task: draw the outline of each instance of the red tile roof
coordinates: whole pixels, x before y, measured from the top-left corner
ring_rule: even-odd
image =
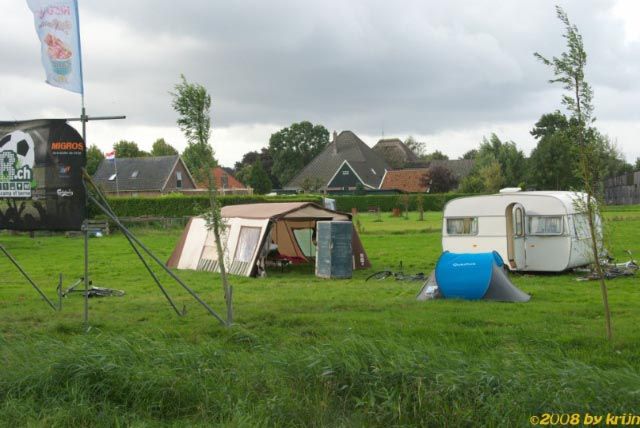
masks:
[[[233,176],[220,167],[217,167],[212,170],[215,183],[217,189],[246,189],[247,187]],[[204,188],[208,187],[205,181],[204,183],[199,183],[199,187]],[[226,185],[223,186],[223,177],[226,176]]]
[[[394,189],[410,193],[414,193],[427,192],[429,188],[428,181],[424,183],[423,177],[429,174],[429,168],[417,168],[415,169],[391,170],[387,171],[379,189],[391,190]]]

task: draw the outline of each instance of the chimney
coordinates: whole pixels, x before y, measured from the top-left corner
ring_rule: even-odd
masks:
[[[333,141],[335,142],[337,139],[337,135],[338,137],[337,131],[334,130],[333,133]]]
[[[332,151],[333,149],[333,154],[337,154],[338,152],[337,141],[337,137],[338,135],[336,131],[334,129],[333,134],[333,146]]]

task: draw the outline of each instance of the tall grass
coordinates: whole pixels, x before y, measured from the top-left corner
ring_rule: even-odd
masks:
[[[415,349],[397,345],[391,340],[371,340],[352,335],[315,346],[279,348],[247,336],[239,329],[232,332],[224,332],[226,344],[203,343],[197,346],[178,340],[133,336],[129,338],[77,336],[66,342],[55,340],[23,341],[2,354],[4,368],[0,375],[0,421],[4,426],[36,423],[49,426],[107,426],[143,423],[152,426],[174,423],[273,426],[403,426],[520,425],[526,423],[529,415],[551,412],[625,413],[638,403],[640,376],[631,365],[604,369],[559,356],[551,359],[541,359],[533,346],[531,353],[511,352],[501,355],[450,351],[417,345]]]
[[[314,278],[312,267],[270,272],[268,279],[233,278],[238,325],[223,329],[176,287],[169,289],[180,307],[185,303],[190,311],[185,318],[176,319],[149,277],[138,265],[120,234],[90,241],[92,274],[95,284],[126,290],[126,297],[91,300],[91,332],[83,335],[81,326],[82,300],[76,295],[65,299],[63,312],[55,313],[41,303],[37,295],[0,259],[0,426],[362,426],[529,426],[528,417],[543,412],[604,414],[634,412],[640,399],[640,341],[637,334],[637,309],[640,299],[635,277],[610,282],[616,342],[611,346],[603,340],[598,290],[590,283],[575,282],[574,275],[512,275],[513,283],[534,296],[529,304],[447,301],[416,302],[414,298],[421,284],[396,281],[364,282],[369,272],[358,271],[352,280],[333,281]],[[409,220],[360,215],[366,232],[361,236],[375,269],[396,268],[402,260],[406,273],[431,270],[440,252],[440,214],[430,212],[423,223],[412,213]],[[82,251],[81,239],[57,237],[28,238],[0,235],[1,240],[51,296],[58,272],[65,272],[65,285],[78,274]],[[180,271],[180,275],[214,307],[222,307],[223,299],[210,273]],[[630,248],[638,255],[640,217],[612,223],[612,233],[618,249]],[[181,231],[140,229],[141,239],[162,257],[168,256]]]

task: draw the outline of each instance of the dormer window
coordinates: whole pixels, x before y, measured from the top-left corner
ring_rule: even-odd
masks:
[[[108,180],[110,181],[114,181],[116,178],[117,174],[115,173],[111,175]]]
[[[131,177],[133,179],[137,178],[139,173],[139,172],[140,171],[136,170],[132,172]]]

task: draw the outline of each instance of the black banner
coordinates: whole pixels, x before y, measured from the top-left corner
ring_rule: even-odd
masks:
[[[34,120],[18,122],[0,122],[0,229],[25,231],[42,230],[60,231],[69,230],[80,230],[85,216],[85,192],[82,182],[82,169],[86,163],[86,146],[80,134],[63,120]]]

